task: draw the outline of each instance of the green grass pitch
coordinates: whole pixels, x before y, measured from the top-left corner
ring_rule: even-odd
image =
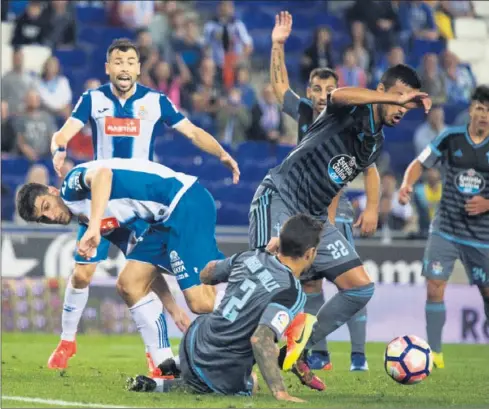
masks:
[[[373,343],[367,345],[367,354],[371,370],[367,373],[349,373],[349,345],[345,343],[329,343],[334,367],[331,372],[317,372],[326,381],[328,389],[321,393],[312,391],[301,386],[292,374],[285,374],[286,383],[290,393],[307,400],[307,404],[295,404],[278,402],[273,399],[262,380],[259,395],[252,397],[236,397],[202,396],[181,393],[157,394],[130,393],[124,390],[126,377],[146,372],[143,346],[137,336],[114,336],[82,335],[78,337],[78,355],[70,361],[70,368],[64,373],[47,370],[46,365],[47,359],[57,343],[57,336],[34,334],[13,334],[3,333],[2,338],[2,407],[62,407],[48,402],[53,400],[132,407],[206,407],[243,408],[277,407],[404,408],[489,407],[489,345],[447,345],[444,350],[446,369],[434,371],[430,377],[421,384],[410,386],[398,385],[387,376],[383,368],[383,344]],[[44,399],[37,403],[9,400],[13,396],[18,397]]]

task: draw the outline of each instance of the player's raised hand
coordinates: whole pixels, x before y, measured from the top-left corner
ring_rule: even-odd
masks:
[[[233,177],[233,183],[235,184],[239,183],[240,173],[239,167],[236,161],[226,152],[225,152],[221,155],[220,159],[222,163],[232,171]]]
[[[93,258],[96,254],[96,250],[100,243],[101,239],[100,229],[94,229],[89,227],[79,242],[77,251],[79,255],[86,259]]]
[[[275,24],[274,28],[272,32],[272,42],[275,43],[284,44],[291,32],[292,28],[292,16],[288,11],[283,11],[276,15],[275,20]]]
[[[52,160],[55,171],[59,177],[65,177],[62,173],[62,169],[66,158],[66,151],[56,151],[54,155]]]
[[[304,400],[290,395],[287,392],[283,391],[279,391],[281,392],[276,392],[274,395],[275,398],[280,401],[285,401],[299,403],[303,403],[308,402]]]
[[[361,213],[357,221],[354,225],[354,227],[360,227],[362,237],[363,236],[369,236],[375,233],[377,229],[378,223],[378,214],[377,210],[366,209],[365,211]]]
[[[475,196],[470,199],[466,201],[465,208],[465,209],[469,216],[476,216],[489,211],[489,200],[481,196]]]
[[[425,112],[428,113],[432,106],[432,101],[428,94],[424,92],[416,91],[411,91],[400,96],[398,103],[404,107],[408,109],[420,108],[424,108]]]
[[[411,199],[411,195],[413,191],[413,190],[412,186],[406,185],[403,184],[399,190],[398,196],[398,200],[401,205],[405,205],[409,203]]]

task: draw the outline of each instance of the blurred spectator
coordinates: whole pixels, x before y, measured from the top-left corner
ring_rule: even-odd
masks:
[[[422,81],[422,91],[427,92],[435,104],[442,104],[446,102],[447,98],[446,91],[445,78],[442,74],[439,65],[438,55],[432,53],[428,53],[423,56],[422,68],[420,74]]]
[[[439,201],[440,202],[442,194],[442,181],[440,171],[435,167],[427,169],[424,176],[424,182],[415,186],[413,200],[418,216],[418,220],[419,232],[422,237],[427,237],[431,221],[433,220]]]
[[[229,91],[228,98],[218,112],[216,118],[219,138],[221,142],[230,145],[236,145],[246,140],[248,128],[250,128],[252,119],[248,109],[242,104],[241,97],[241,93],[238,88],[234,88]]]
[[[170,64],[164,61],[159,61],[155,66],[153,72],[153,76],[156,89],[166,94],[177,108],[181,108],[181,88],[191,81],[191,74],[180,56],[176,57],[179,72],[177,76],[172,73],[172,68]]]
[[[174,13],[171,14],[170,19],[171,36],[172,42],[176,41],[181,40],[185,37],[186,31],[186,19],[185,14],[183,10],[177,8]]]
[[[41,164],[33,164],[29,169],[25,179],[24,183],[37,183],[46,185],[50,185],[49,177],[49,173],[47,167]],[[14,214],[14,222],[17,224],[27,224],[27,222],[22,219],[18,213],[17,207]],[[16,198],[21,186],[19,185],[16,190],[14,198]]]
[[[157,62],[159,57],[157,49],[153,45],[152,37],[147,29],[140,29],[137,34],[136,43],[140,55],[140,59],[141,69],[149,72]]]
[[[403,48],[399,46],[393,46],[389,51],[386,56],[384,56],[376,66],[374,70],[372,81],[374,82],[373,86],[376,87],[382,76],[387,69],[396,65],[405,63],[405,54]]]
[[[476,15],[475,11],[472,0],[442,0],[438,3],[440,3],[440,8],[445,12],[452,18],[465,17],[471,17],[475,19]]]
[[[285,133],[284,117],[280,105],[278,104],[271,84],[266,84],[262,90],[261,96],[252,109],[252,121],[248,139],[267,141],[274,143],[278,143]]]
[[[236,87],[240,90],[242,103],[248,108],[252,108],[256,101],[256,95],[255,91],[253,87],[250,83],[250,72],[248,68],[243,66],[238,68],[237,73],[237,82]]]
[[[470,103],[472,92],[476,85],[476,82],[469,65],[461,63],[458,57],[453,52],[446,50],[442,56],[442,63],[446,87],[447,101],[449,103],[462,103],[466,104]]]
[[[222,72],[224,84],[229,88],[234,82],[234,67],[242,61],[246,62],[253,49],[253,42],[244,23],[239,19],[235,17],[234,2],[227,0],[221,0],[218,5],[217,16],[213,19],[205,24],[204,29],[204,37],[206,45],[210,48],[212,57]]]
[[[379,210],[379,227],[387,227],[393,230],[402,230],[413,220],[413,207],[409,204],[403,206],[399,204],[398,198],[397,181],[394,173],[390,172],[385,172],[381,178],[381,194]],[[364,211],[366,206],[366,195],[360,196],[360,198],[353,202],[354,207],[360,211]]]
[[[407,22],[412,38],[435,41],[439,39],[439,33],[436,24],[432,7],[423,0],[412,0],[408,2],[401,2],[408,8],[404,10],[407,12]]]
[[[416,155],[419,155],[427,145],[433,141],[436,137],[446,129],[446,127],[443,108],[440,106],[433,106],[429,113],[428,113],[426,121],[423,124],[419,125],[414,134],[414,146]]]
[[[13,57],[12,70],[3,76],[1,87],[2,99],[4,99],[8,102],[9,108],[10,115],[19,115],[24,111],[25,99],[27,93],[29,89],[35,86],[32,76],[24,71],[24,55],[22,49],[20,48],[13,51]]]
[[[197,93],[193,93],[191,99],[191,110],[189,116],[190,121],[199,127],[205,130],[212,135],[215,135],[216,130],[214,121],[211,115],[206,112],[205,99],[201,94]]]
[[[148,0],[141,1],[133,0],[119,0],[118,13],[120,19],[125,26],[132,29],[139,29],[144,27],[148,27],[152,19],[154,12],[154,0]]]
[[[46,12],[48,16],[49,26],[49,31],[47,35],[47,39],[46,44],[54,48],[73,46],[76,40],[76,25],[73,7],[73,4],[65,0],[57,0],[50,2]]]
[[[369,37],[366,32],[364,23],[360,21],[353,21],[351,25],[351,29],[352,47],[357,59],[359,67],[363,69],[366,73],[367,72],[371,71],[373,63],[373,45]]]
[[[35,44],[46,44],[49,28],[49,20],[47,15],[43,11],[43,5],[41,1],[36,1],[30,0],[24,12],[20,15],[16,21],[13,36],[11,41],[13,46],[17,46]]]
[[[441,7],[440,2],[436,2],[439,3],[434,7],[434,15],[436,24],[441,38],[445,40],[449,40],[454,39],[453,21],[451,16]]]
[[[386,51],[398,42],[398,33],[400,29],[399,20],[398,16],[390,1],[378,0],[357,0],[351,9],[349,9],[346,15],[347,19],[350,23],[354,21],[363,21],[367,27],[374,36],[376,47],[379,51]]]
[[[185,33],[183,39],[174,39],[172,46],[173,51],[180,55],[193,76],[197,75],[199,65],[204,55],[203,46],[200,37],[199,27],[194,19],[187,19],[185,23]]]
[[[219,110],[222,93],[219,84],[215,81],[216,75],[216,67],[214,61],[210,58],[204,58],[201,63],[197,81],[189,84],[188,84],[185,95],[190,95],[195,92],[198,92],[202,94],[205,100],[206,112],[207,112],[213,115]],[[187,108],[191,105],[190,101],[182,101],[182,105]]]
[[[26,112],[15,120],[14,124],[17,137],[17,145],[22,155],[31,161],[36,161],[41,158],[46,157],[50,155],[50,148],[51,138],[56,129],[56,125],[53,116],[46,112],[40,109],[41,104],[40,97],[37,91],[33,90],[29,90],[26,96]]]
[[[155,4],[155,13],[150,24],[149,24],[148,28],[154,44],[157,48],[160,54],[165,60],[169,60],[171,54],[169,45],[171,33],[170,24],[170,17],[177,9],[177,1],[157,1]]]
[[[40,81],[38,83],[37,87],[41,100],[42,107],[58,117],[69,118],[71,111],[72,91],[68,79],[60,73],[60,68],[59,61],[55,56],[50,56],[43,65]]]
[[[1,103],[1,153],[11,153],[14,151],[16,138],[15,131],[12,120],[9,116],[8,103],[2,100]]]
[[[343,65],[336,68],[336,72],[338,75],[338,87],[360,87],[365,88],[367,85],[367,76],[364,70],[358,66],[357,58],[354,49],[350,46],[344,51],[343,60]]]
[[[80,132],[73,137],[68,146],[70,156],[74,157],[75,159],[82,160],[92,160],[94,156],[92,137],[92,128],[88,122],[81,130]],[[86,81],[84,89],[86,91],[96,89],[102,85],[98,79],[90,79]]]
[[[457,115],[453,123],[453,126],[467,126],[470,120],[470,117],[469,108],[466,108]]]
[[[331,31],[327,26],[317,27],[314,33],[313,41],[310,47],[305,50],[301,60],[301,78],[303,83],[308,83],[310,72],[315,68],[320,68],[335,67],[335,60],[332,51],[332,44]]]

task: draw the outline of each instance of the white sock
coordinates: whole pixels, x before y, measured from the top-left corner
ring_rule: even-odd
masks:
[[[214,306],[213,310],[215,311],[219,306],[223,298],[224,298],[225,292],[224,290],[221,290],[216,293],[216,295],[214,305]]]
[[[180,358],[178,354],[174,357],[174,361],[175,363],[177,368],[180,369]]]
[[[70,276],[65,292],[62,316],[62,330],[61,339],[74,342],[80,320],[87,303],[89,295],[89,287],[81,289],[75,289],[72,285],[71,278]]]
[[[169,358],[173,358],[173,355],[168,338],[166,320],[161,308],[161,304],[156,302],[151,292],[137,302],[134,306],[129,309],[140,334],[142,336],[146,349],[150,354],[153,362],[156,366],[160,364],[165,360]]]

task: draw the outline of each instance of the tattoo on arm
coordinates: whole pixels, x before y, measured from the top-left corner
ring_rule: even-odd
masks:
[[[200,273],[200,280],[203,284],[212,285],[216,284],[213,279],[213,275],[217,262],[218,261],[210,261],[206,266]]]
[[[273,82],[283,85],[286,84],[286,79],[285,81],[283,66],[284,68],[284,56],[283,49],[275,45],[272,49],[272,66]]]
[[[271,329],[264,325],[259,325],[251,338],[251,342],[255,359],[257,364],[260,369],[261,373],[273,395],[279,392],[285,392],[286,390],[285,386],[278,363],[278,357],[279,351],[277,346],[275,343],[275,334]]]

